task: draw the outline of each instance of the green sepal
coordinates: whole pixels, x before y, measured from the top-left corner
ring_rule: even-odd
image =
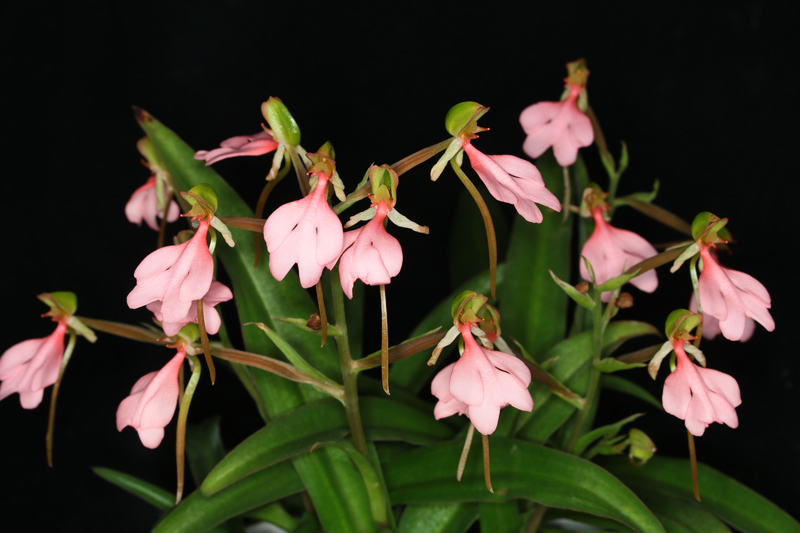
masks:
[[[692,237],[696,240],[702,239],[708,242],[721,242],[724,240],[719,237],[719,231],[722,230],[727,223],[729,219],[721,219],[715,215],[709,212],[702,212],[696,216],[691,225]]]
[[[624,363],[614,358],[603,358],[595,363],[594,366],[598,371],[605,373],[611,373],[623,370],[645,367],[644,363],[633,363],[635,364]]]
[[[309,320],[298,318],[284,318],[270,317],[275,321],[282,322],[290,324],[307,333],[317,336],[322,336],[322,329],[313,329],[307,325]],[[342,334],[341,330],[337,327],[329,323],[328,322],[327,336],[332,337],[341,336]]]
[[[201,216],[213,215],[216,211],[218,207],[218,198],[216,192],[212,186],[206,183],[202,183],[193,187],[188,191],[183,191],[180,193],[183,198],[192,205],[192,215]]]
[[[38,299],[52,308],[48,315],[53,316],[74,315],[77,310],[77,297],[75,293],[66,291],[60,291],[58,292],[44,293],[37,295]]]
[[[475,102],[466,101],[455,105],[448,112],[445,119],[445,126],[448,132],[455,137],[460,137],[462,133],[468,136],[476,131],[477,126],[476,121],[488,112],[489,108]]]
[[[617,435],[624,425],[644,415],[644,413],[637,413],[615,423],[597,428],[583,435],[577,440],[574,451],[575,455],[580,455],[594,442],[599,439],[609,439],[617,436]]]
[[[587,309],[592,309],[596,305],[593,299],[587,294],[583,294],[580,292],[573,286],[557,277],[550,269],[549,271],[551,276],[558,286],[562,288],[566,294],[578,304]]]
[[[92,467],[93,472],[100,477],[130,493],[155,507],[160,510],[167,510],[174,507],[175,497],[174,493],[169,492],[148,482],[142,480],[131,475],[108,468],[98,467]]]
[[[677,309],[670,313],[666,321],[665,328],[665,333],[668,338],[676,337],[679,332],[682,332],[688,335],[691,331],[697,327],[701,320],[701,316],[686,309]]]
[[[262,113],[273,132],[276,140],[294,146],[299,145],[301,140],[301,133],[298,125],[286,106],[278,97],[271,97],[261,105]]]
[[[456,295],[452,300],[450,308],[452,317],[454,322],[464,322],[473,318],[477,318],[478,313],[483,306],[488,302],[488,297],[474,291],[466,290]]]
[[[625,274],[620,275],[610,279],[600,285],[597,289],[598,291],[603,292],[616,290],[639,274],[639,269],[631,273]]]

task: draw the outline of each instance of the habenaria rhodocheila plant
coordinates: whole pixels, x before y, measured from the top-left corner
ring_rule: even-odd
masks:
[[[56,329],[44,338],[25,340],[7,349],[0,359],[0,400],[16,393],[23,409],[37,408],[52,384],[46,456],[52,462],[57,394],[69,358],[96,350],[76,337],[102,344],[103,333],[146,343],[164,359],[144,376],[128,375],[130,395],[119,399],[115,422],[119,431],[136,431],[143,447],[159,448],[166,432],[176,432],[176,487],[156,487],[128,473],[96,468],[97,474],[165,511],[155,532],[242,531],[246,523],[271,522],[274,531],[383,532],[464,532],[479,520],[481,531],[689,531],[798,532],[800,524],[767,500],[696,459],[693,442],[716,422],[734,437],[743,396],[735,377],[713,369],[725,347],[710,342],[717,334],[745,342],[759,325],[773,331],[769,290],[748,274],[723,267],[717,252],[731,240],[727,219],[703,211],[689,224],[654,204],[655,191],[619,196],[616,191],[629,162],[625,143],[618,161],[608,149],[586,91],[589,72],[582,60],[570,63],[559,101],[535,103],[520,112],[520,145],[530,159],[481,151],[488,107],[475,102],[456,103],[445,116],[446,139],[390,162],[364,163],[363,175],[340,174],[333,144],[304,149],[299,125],[281,99],[272,97],[263,103],[264,131],[223,140],[218,148],[196,151],[143,109],[135,112],[145,136],[136,144],[151,175],[132,195],[124,211],[129,221],[158,231],[157,248],[141,251],[141,263],[132,266],[127,306],[151,311],[152,325],[132,325],[79,316],[74,292],[40,293]],[[416,200],[403,185],[407,179],[459,180],[477,205],[484,230],[471,236],[474,247],[460,255],[465,271],[482,272],[440,303],[420,295],[413,311],[392,306],[392,295],[415,286],[403,273],[404,256],[411,257],[430,231],[399,212]],[[263,427],[224,455],[217,424],[200,425],[191,402],[205,373],[209,380],[240,380],[263,419]],[[658,295],[660,276],[681,276],[691,300],[687,309],[663,309],[666,341],[655,340],[662,329],[635,319],[637,290]],[[685,458],[665,458],[637,424],[636,401],[663,407],[662,420],[687,436],[690,451]],[[236,156],[264,156],[265,185],[259,198],[241,198],[214,169],[215,162]],[[673,243],[657,247],[615,220],[616,209],[631,208],[674,229]],[[631,395],[631,408],[610,425],[595,424],[601,387]],[[492,210],[494,202],[511,204],[518,214],[506,253],[500,255]],[[660,400],[621,375],[645,370],[664,383]],[[389,316],[425,316],[407,340],[392,333]],[[379,287],[380,315],[363,315],[361,284]],[[274,187],[296,188],[296,199],[267,210]],[[582,161],[598,154],[608,176],[590,178]],[[381,342],[361,352],[360,332],[366,327],[381,331]],[[186,462],[191,464],[200,487],[185,495]],[[652,345],[626,353],[624,341],[651,336]],[[234,300],[239,317],[222,316],[218,304]],[[240,325],[244,345],[233,345],[227,331]],[[230,287],[216,279],[224,268]]]

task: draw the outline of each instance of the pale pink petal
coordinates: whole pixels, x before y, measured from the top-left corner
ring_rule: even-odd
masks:
[[[531,105],[524,109],[521,114],[519,119],[522,127],[526,134],[536,133],[540,128],[553,120],[559,112],[563,106],[563,102],[540,102]],[[530,155],[535,159],[538,155]],[[545,147],[539,155],[546,150]]]
[[[496,430],[499,418],[500,406],[485,401],[482,405],[476,406],[470,405],[467,413],[472,423],[475,427],[477,431],[484,435],[488,435],[492,433]]]
[[[16,392],[20,394],[20,402],[23,408],[30,409],[37,407],[41,401],[44,388],[55,383],[58,377],[64,351],[64,342],[67,326],[65,322],[59,321],[54,332],[45,338],[25,341],[11,347],[0,358],[0,378],[3,382],[0,386],[0,400]]]
[[[483,182],[493,197],[500,201],[513,204],[517,201],[517,196],[509,187],[509,183],[513,183],[512,178],[494,161],[488,156],[474,148],[471,143],[465,145],[464,149],[470,160],[471,165]]]
[[[527,365],[517,357],[502,352],[484,349],[484,352],[492,364],[499,369],[511,374],[523,387],[527,388],[531,382],[531,372]]]
[[[173,266],[189,242],[178,245],[166,246],[161,248],[149,254],[137,267],[134,272],[134,276],[137,280],[137,285],[146,285],[156,277]]]
[[[564,131],[556,140],[553,146],[553,153],[556,160],[560,166],[567,167],[575,163],[577,159],[578,147],[573,145],[566,131]]]
[[[730,427],[734,429],[738,427],[738,417],[734,408],[727,400],[717,393],[710,391],[708,396],[712,406],[715,417],[715,422],[727,424]]]
[[[8,379],[19,371],[21,366],[31,360],[49,337],[25,340],[7,349],[0,358],[0,380],[4,380]]]
[[[116,426],[118,431],[122,431],[123,428],[129,425],[135,414],[139,398],[142,392],[158,373],[158,371],[154,371],[143,376],[137,380],[132,388],[130,395],[121,401],[116,413]]]
[[[755,322],[752,318],[747,318],[745,322],[745,328],[743,333],[740,339],[740,342],[746,342],[753,336],[755,329]],[[774,330],[774,323],[773,328]]]
[[[740,389],[736,380],[732,377],[716,370],[698,367],[697,370],[703,381],[708,388],[721,396],[734,407],[738,407],[742,402],[740,394]]]
[[[327,201],[317,206],[317,216],[315,221],[316,231],[316,255],[315,259],[318,265],[323,266],[333,261],[338,257],[342,250],[343,244],[343,230],[342,225],[338,217],[328,206]]]
[[[577,147],[583,147],[591,145],[594,140],[594,132],[589,117],[583,113],[576,107],[570,108],[569,123],[568,127],[570,142]]]
[[[266,221],[264,227],[264,237],[269,253],[272,253],[279,248],[290,234],[298,225],[300,221],[305,214],[310,200],[308,196],[303,199],[288,203],[283,205],[273,212]]]
[[[130,222],[140,226],[142,221],[143,206],[146,196],[145,192],[150,189],[154,188],[155,184],[155,177],[150,177],[144,185],[136,189],[131,196],[125,207],[125,213],[127,218]]]
[[[38,389],[32,391],[19,393],[21,407],[25,409],[33,409],[39,406],[43,398],[44,389]]]
[[[528,412],[532,411],[534,403],[531,395],[526,386],[522,384],[516,376],[509,373],[501,372],[496,373],[499,390],[502,394],[504,402],[520,410]]]
[[[196,152],[193,159],[200,160],[204,160],[207,166],[224,159],[239,156],[254,156],[266,154],[277,149],[278,144],[269,132],[262,131],[256,134],[248,136],[238,136],[230,138],[222,142],[220,148],[208,151],[203,150]]]
[[[464,354],[455,365],[452,371],[450,383],[450,390],[452,395],[457,399],[471,406],[478,406],[484,403],[484,386],[482,376],[476,360],[485,358],[481,353],[465,348]]]
[[[544,181],[539,171],[534,164],[521,158],[510,155],[488,155],[488,157],[500,166],[508,174],[521,178],[524,182],[533,184],[541,188],[545,187]]]

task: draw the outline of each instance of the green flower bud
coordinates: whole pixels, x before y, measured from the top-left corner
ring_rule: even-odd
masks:
[[[657,449],[655,445],[648,435],[636,428],[632,428],[629,432],[630,445],[629,452],[629,461],[635,466],[641,466],[654,456]]]
[[[485,107],[475,102],[462,102],[452,107],[448,112],[445,119],[445,126],[448,132],[455,137],[468,136],[479,130],[476,123],[479,118],[489,111],[489,107]]]
[[[300,144],[301,135],[299,127],[283,102],[278,97],[270,97],[267,101],[262,104],[262,113],[272,130],[275,137],[279,142],[283,142],[292,146],[296,146]]]
[[[312,166],[308,173],[314,175],[320,173],[324,173],[331,177],[333,176],[336,170],[335,163],[335,151],[329,140],[316,152],[306,154],[308,158],[312,163]]]
[[[385,164],[380,166],[372,165],[369,170],[369,176],[372,192],[371,197],[373,204],[383,200],[389,205],[393,207],[396,202],[396,190],[399,180],[395,171],[388,165]]]
[[[72,316],[77,310],[77,297],[75,293],[71,292],[54,292],[50,293],[42,293],[36,297],[51,308],[50,312],[46,315],[57,317]]]
[[[218,198],[214,189],[211,185],[203,183],[195,186],[187,192],[181,192],[182,197],[193,206],[191,211],[192,215],[205,217],[209,215],[213,216],[218,207]]]

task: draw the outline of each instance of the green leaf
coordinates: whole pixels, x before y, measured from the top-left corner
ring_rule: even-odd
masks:
[[[232,518],[303,490],[303,485],[290,462],[283,462],[249,476],[211,496],[204,496],[199,489],[188,496],[155,526],[153,533],[199,533],[204,532]]]
[[[387,511],[387,507],[380,479],[369,459],[364,456],[351,444],[345,441],[339,442],[325,442],[315,444],[312,450],[323,447],[334,447],[344,452],[354,464],[361,475],[368,494],[373,518],[380,528],[388,526]]]
[[[730,529],[714,515],[692,503],[680,501],[666,497],[656,491],[651,491],[644,489],[638,489],[637,494],[642,500],[660,519],[668,531],[680,528],[691,533],[731,533]]]
[[[480,514],[480,521],[481,531],[485,532],[500,533],[518,533],[522,526],[521,516],[519,510],[519,505],[517,499],[505,502],[482,502],[479,504]]]
[[[558,358],[549,369],[549,373],[571,390],[579,394],[586,394],[590,374],[592,331],[585,331],[579,335],[566,339],[559,343],[546,353],[543,359]],[[517,434],[520,438],[543,444],[572,414],[574,407],[554,395],[546,387],[533,387],[532,392],[535,407],[531,413],[521,412],[517,427],[521,428]],[[648,323],[633,321],[618,321],[609,323],[604,335],[603,347],[617,346],[629,339],[648,334],[657,335],[659,331]]]
[[[225,455],[225,451],[220,434],[220,416],[215,416],[197,424],[187,425],[185,449],[194,482],[199,485],[207,475]]]
[[[251,512],[245,516],[256,520],[265,521],[276,525],[288,531],[293,531],[297,526],[297,521],[284,508],[280,503],[274,503]]]
[[[548,509],[545,517],[545,521],[560,519],[567,519],[582,524],[599,528],[603,531],[609,531],[617,533],[633,533],[632,529],[616,521],[587,514],[578,512],[560,509]],[[590,526],[585,529],[578,529],[578,531],[594,531]],[[548,531],[545,529],[540,529],[540,531]]]
[[[161,510],[167,510],[174,507],[175,495],[148,482],[139,479],[129,474],[124,473],[111,469],[99,467],[93,467],[92,469],[98,476],[132,494]]]
[[[488,269],[460,287],[443,300],[418,324],[409,337],[414,338],[439,327],[450,328],[453,323],[450,306],[454,297],[463,291],[470,290],[486,295],[490,292]],[[405,359],[394,364],[391,370],[391,382],[393,387],[397,385],[413,393],[418,393],[443,366],[439,364],[432,366],[427,366],[427,361],[430,357],[432,350],[429,352]],[[504,265],[499,264],[497,272],[497,287],[502,287],[505,270]],[[441,361],[452,347],[443,350]]]
[[[638,275],[640,274],[638,268],[636,271],[629,273],[620,275],[612,278],[603,283],[596,289],[601,292],[612,291],[617,289]]]
[[[613,437],[618,434],[622,427],[626,424],[644,415],[644,413],[639,413],[630,416],[613,424],[599,427],[585,434],[578,439],[573,452],[577,455],[581,455],[595,440],[602,438],[608,438]]]
[[[249,437],[223,458],[206,478],[201,487],[203,494],[210,495],[254,472],[309,450],[316,442],[337,440],[350,432],[344,409],[339,402],[330,399],[301,407],[275,420]],[[420,444],[428,444],[453,437],[453,431],[434,420],[432,410],[426,413],[388,399],[372,398],[360,398],[360,405],[363,423],[368,439],[400,440]]]
[[[516,216],[507,257],[503,286],[499,293],[502,312],[502,328],[504,336],[516,339],[528,349],[537,361],[542,361],[542,355],[564,338],[566,333],[568,300],[558,286],[553,283],[549,270],[562,280],[569,280],[572,265],[571,252],[572,222],[563,222],[563,213],[558,213],[543,207],[543,221],[539,224],[532,224]],[[550,151],[537,159],[536,165],[542,176],[548,189],[559,198],[563,198],[563,172]]]
[[[580,292],[573,286],[559,279],[551,270],[550,272],[551,276],[558,286],[572,299],[581,306],[587,309],[592,309],[596,305],[593,299],[589,296]]]
[[[284,318],[272,317],[273,320],[289,324],[309,334],[319,337],[322,335],[322,329],[313,329],[307,326],[308,319],[294,318]],[[329,323],[327,324],[327,336],[332,337],[341,336],[341,331],[335,326]]]
[[[319,340],[287,324],[271,321],[270,316],[293,317],[309,316],[317,310],[292,269],[280,283],[274,279],[268,269],[268,257],[262,257],[259,268],[254,268],[254,246],[250,232],[231,228],[237,244],[233,249],[221,244],[216,250],[233,282],[233,290],[241,322],[264,322],[297,350],[310,365],[332,379],[342,375],[332,342],[320,349]],[[372,532],[375,527],[361,478],[346,458],[335,457],[334,450],[324,450],[318,454],[296,457],[293,461],[296,470],[307,489],[324,528],[332,531],[351,532]],[[137,110],[137,119],[155,147],[172,176],[181,188],[187,190],[200,183],[207,183],[215,189],[219,200],[218,216],[252,216],[252,211],[231,187],[211,168],[193,159],[194,151],[170,130],[144,111]],[[307,385],[299,385],[258,369],[252,369],[252,374],[271,416],[276,417],[304,404],[324,398],[324,394]],[[243,328],[243,337],[247,351],[281,359],[281,353],[270,340],[254,328]]]
[[[502,502],[520,498],[529,499],[551,507],[568,508],[618,520],[636,530],[651,533],[664,531],[659,522],[632,492],[613,476],[594,464],[569,454],[524,441],[491,437],[491,469],[494,494],[487,492],[484,480],[481,453],[470,453],[461,482],[456,481],[455,472],[463,443],[458,440],[418,449],[387,463],[383,469],[393,504],[442,503],[465,501],[479,501]]]
[[[636,384],[622,377],[609,375],[603,375],[600,379],[600,383],[601,387],[630,395],[640,399],[658,408],[663,411],[661,403],[653,395],[643,388]]]
[[[800,524],[787,513],[765,498],[733,479],[702,463],[698,464],[698,476],[702,503],[694,502],[689,460],[655,457],[642,467],[634,467],[624,458],[611,458],[601,461],[605,467],[636,491],[641,490],[655,492],[662,498],[668,498],[683,502],[688,502],[714,514],[734,528],[744,533],[800,533]]]
[[[604,358],[594,364],[595,368],[599,371],[605,373],[611,373],[623,370],[626,370],[643,367],[647,365],[640,363],[625,363],[612,358]]]
[[[478,518],[479,514],[479,507],[477,503],[465,502],[449,503],[431,505],[408,505],[403,513],[399,526],[399,533],[465,533]]]

